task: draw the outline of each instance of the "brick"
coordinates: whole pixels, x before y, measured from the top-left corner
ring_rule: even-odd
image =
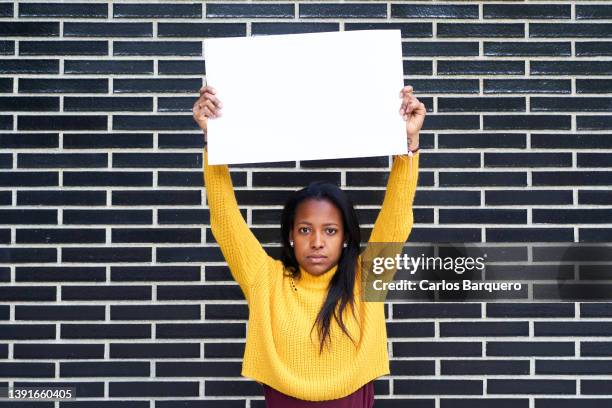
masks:
[[[2,59],[0,62],[0,73],[7,74],[16,74],[20,73],[27,74],[59,74],[59,60],[33,59]],[[10,88],[8,91],[12,93],[12,82]],[[23,79],[19,80],[23,82]]]
[[[75,3],[71,4],[59,3],[21,3],[19,6],[19,17],[23,18],[32,17],[42,18],[49,17],[72,18],[107,18],[107,12],[108,8],[106,4],[102,3]]]
[[[513,341],[488,341],[486,344],[486,350],[487,356],[512,356],[516,357],[539,356],[574,356],[575,352],[574,347],[574,342],[546,342],[524,341],[519,342]]]
[[[346,172],[346,185],[348,186],[369,187],[367,186],[384,187],[387,185],[389,172],[351,172]],[[427,172],[419,170],[418,186],[434,186],[434,176],[433,172]],[[273,222],[277,222],[280,218],[280,214],[279,217]]]
[[[56,336],[55,331],[55,324],[0,324],[0,340],[22,340],[51,339],[55,339]]]
[[[179,376],[196,377],[240,377],[241,367],[241,362],[210,361],[212,362],[156,362],[156,374],[162,377],[175,377]]]
[[[148,133],[130,133],[115,132],[107,134],[101,133],[76,133],[64,134],[64,149],[95,149],[118,148],[124,149],[143,148],[149,148],[153,147],[152,134]]]
[[[567,4],[483,4],[483,17],[486,19],[492,18],[501,19],[567,19],[571,18],[571,5]]]
[[[0,223],[3,224],[57,224],[57,210],[32,210],[18,209],[12,210],[6,209],[8,210],[0,210]]]
[[[440,337],[461,337],[516,336],[527,336],[529,333],[528,326],[528,322],[516,321],[497,322],[491,321],[486,321],[482,322],[440,322]]]
[[[489,79],[484,79],[483,81],[484,93],[567,93],[571,93],[571,81],[562,79]]]
[[[205,74],[205,62],[203,61],[169,60],[165,60],[161,61],[158,61],[158,70],[159,74],[170,75],[195,75],[193,74],[201,75]]]
[[[598,408],[604,406],[608,404],[612,404],[612,399],[594,398],[559,398],[558,399],[552,398],[535,398],[536,405],[534,406],[537,408],[573,408],[577,407],[586,408]]]
[[[45,78],[24,78],[19,80],[19,92],[22,93],[108,93],[108,79],[91,79]]]
[[[254,172],[252,175],[252,183],[253,187],[298,187],[305,186],[314,181],[323,181],[337,185],[340,184],[340,172],[302,172],[298,173],[292,172]]]
[[[10,37],[14,36],[33,37],[42,37],[59,36],[59,22],[41,21],[29,22],[13,21],[4,21],[0,26],[0,37]]]
[[[612,92],[612,80],[606,79],[576,79],[576,93],[608,93]]]
[[[208,38],[225,37],[242,37],[246,36],[246,23],[158,23],[158,37],[204,37]]]
[[[117,168],[128,167],[151,168],[181,168],[186,167],[197,168],[201,168],[202,164],[202,155],[198,153],[118,153],[113,153],[113,167]]]
[[[494,112],[525,111],[526,107],[525,98],[521,97],[438,97],[438,112],[476,112],[487,111]],[[497,139],[497,142],[502,142],[505,137],[499,137],[495,138],[495,134],[489,134],[488,140],[492,141]],[[502,136],[514,136],[512,135],[499,135]],[[439,135],[439,142],[442,135]],[[497,143],[495,147],[500,147]],[[439,64],[444,61],[438,61]]]
[[[14,13],[13,8],[13,4],[9,3],[2,3],[4,4],[0,4],[0,17],[13,17]]]
[[[525,71],[524,61],[473,61],[451,60],[439,60],[437,66],[437,73],[441,75],[523,75]]]
[[[486,238],[487,242],[574,242],[574,234],[573,229],[569,228],[517,228],[513,229],[503,228],[486,228]]]
[[[153,101],[151,97],[64,97],[64,111],[98,111],[102,112],[125,111],[152,111]]]
[[[38,378],[51,378],[55,376],[54,372],[55,370],[55,364],[51,363],[41,363],[19,362],[0,362],[0,378],[19,378],[23,377]]]
[[[453,242],[458,242],[462,243],[469,242],[481,242],[482,238],[480,228],[413,228],[410,238],[411,242],[434,242],[438,243]]]
[[[612,18],[612,6],[603,4],[588,4],[586,5],[576,5],[576,19],[582,20],[585,19],[608,19]]]
[[[532,179],[534,186],[540,185],[571,186],[579,185],[584,186],[589,186],[608,185],[612,183],[612,172],[600,171],[556,171],[554,172],[533,172]]]
[[[85,167],[92,168],[99,167],[106,168],[108,160],[107,154],[103,153],[20,153],[18,157],[17,168],[81,168]]]
[[[504,41],[496,42],[484,41],[484,55],[487,56],[565,56],[571,56],[571,42],[538,42],[534,41],[524,42],[520,42]]]
[[[542,303],[539,302],[535,303],[490,303],[486,305],[487,309],[487,317],[570,317],[574,318],[574,305],[570,303]]]
[[[210,247],[212,248],[192,247],[166,247],[162,248],[158,248],[158,261],[162,263],[169,262],[225,262],[221,252],[218,248]]]
[[[153,74],[154,70],[153,65],[153,61],[133,60],[94,60],[66,60],[64,63],[64,72],[67,74]]]
[[[531,135],[531,146],[535,148],[560,149],[571,149],[612,148],[612,138],[607,137],[605,134],[563,134],[559,133],[553,134],[541,134],[535,133]]]
[[[120,305],[111,305],[111,320],[196,320],[200,320],[200,305],[148,305],[144,306]]]
[[[329,4],[319,3],[315,4],[306,3],[300,4],[299,13],[299,18],[383,18],[387,18],[386,4],[347,3],[341,4]]]
[[[32,133],[22,132],[18,134],[8,133],[0,133],[0,148],[17,148],[21,149],[36,148],[54,148],[58,147],[58,133]],[[20,179],[18,178],[23,177],[23,182],[28,184],[29,175],[40,177],[44,180],[42,181],[48,183],[49,178],[52,173],[44,173],[13,173],[10,177]]]
[[[199,191],[171,190],[161,190],[115,191],[112,192],[112,204],[115,205],[201,205],[201,195]]]
[[[190,112],[194,104],[194,97],[158,97],[158,112]],[[199,134],[197,138],[202,138]]]
[[[443,375],[524,375],[529,374],[529,360],[442,360],[440,373]]]
[[[612,37],[612,24],[607,24],[603,23],[599,24],[583,23],[529,23],[529,36],[535,38],[573,38],[594,37],[607,38]]]
[[[15,308],[15,320],[30,320],[53,321],[68,321],[91,320],[105,320],[105,313],[104,306],[70,305],[48,305],[44,306],[34,305],[17,305]],[[62,279],[59,276],[55,281],[70,281],[67,279]],[[47,278],[48,281],[54,281],[51,278]],[[73,278],[72,281],[80,281]],[[86,280],[86,278],[82,278],[79,280]],[[86,270],[86,268],[81,268],[81,270]],[[98,280],[103,281],[104,279]]]
[[[604,360],[590,360],[586,359],[574,360],[535,360],[536,365],[535,374],[568,375],[566,374],[577,375],[609,375],[612,371],[612,366],[610,366],[609,362]]]
[[[444,42],[437,41],[433,42],[402,42],[402,54],[404,57],[415,56],[479,56],[479,47],[477,42],[452,42],[448,41]]]
[[[62,259],[67,262],[151,262],[151,248],[119,247],[97,248],[89,247],[85,248],[71,247],[69,248],[62,248]]]
[[[12,97],[0,97],[0,110],[11,111],[59,111],[59,97],[26,97],[14,96]]]
[[[20,41],[19,51],[19,55],[89,55],[104,56],[108,55],[108,41],[73,41],[63,40],[61,41]]]
[[[438,379],[412,379],[408,380],[398,379],[394,381],[394,394],[399,395],[407,394],[410,395],[482,395],[483,391],[483,384],[481,380],[460,380]]]
[[[76,324],[63,323],[61,326],[61,339],[104,339],[123,338],[130,339],[142,338],[149,339],[151,335],[151,326],[148,324],[112,324],[108,323],[94,324],[74,323]]]
[[[480,118],[476,115],[454,115],[432,114],[428,116],[428,120],[423,125],[422,129],[425,130],[450,129],[460,129],[464,130],[471,129],[480,129]]]
[[[15,51],[15,42],[13,41],[0,41],[0,55],[13,55]]]
[[[412,86],[414,87],[415,93],[424,94],[465,93],[479,93],[479,83],[477,79],[414,79],[409,81]]]
[[[104,382],[93,382],[89,381],[85,382],[65,381],[56,381],[40,382],[42,381],[31,382],[15,381],[14,383],[15,387],[74,387],[76,395],[80,397],[104,397]],[[42,407],[42,405],[31,405],[35,408]]]
[[[178,338],[182,339],[191,338],[195,338],[199,339],[204,338],[244,338],[246,333],[245,327],[245,323],[192,323],[188,324],[174,323],[162,323],[157,325],[157,338]]]
[[[73,285],[62,287],[61,297],[64,301],[74,300],[151,300],[151,286],[121,286],[117,285],[107,286],[92,286]]]
[[[487,167],[572,167],[572,157],[571,153],[502,153],[484,152],[484,166]]]
[[[428,22],[392,23],[345,23],[345,31],[358,30],[392,29],[400,29],[402,38],[423,38],[432,37],[433,35],[432,23]],[[394,5],[392,3],[392,14]],[[337,29],[335,30],[327,30],[330,31],[338,31]],[[257,24],[256,22],[253,27]]]
[[[575,46],[575,56],[612,56],[612,42],[600,41],[595,42],[581,41],[576,41]]]
[[[608,342],[582,341],[580,344],[581,348],[580,355],[585,357],[590,356],[598,357],[611,356],[612,354],[612,343]],[[581,317],[586,317],[586,316],[581,314]]]
[[[218,320],[242,320],[247,321],[249,313],[247,305],[229,304],[210,304],[205,306],[205,319]]]
[[[153,37],[153,23],[128,23],[106,22],[89,22],[85,23],[77,22],[64,22],[64,28],[63,33],[64,37]]]
[[[222,358],[231,357],[242,358],[244,354],[245,343],[239,343],[226,342],[222,343],[204,343],[204,353],[205,357],[210,358]]]
[[[393,315],[394,319],[411,318],[409,319],[420,318],[480,318],[481,314],[480,305],[476,303],[472,304],[450,304],[446,303],[436,304],[427,304],[419,303],[405,304],[399,303],[393,305]],[[423,346],[434,346],[438,343],[409,343],[415,345],[420,344]],[[474,345],[480,343],[464,343],[464,345]],[[476,355],[481,356],[480,351]],[[475,350],[472,346],[470,350]],[[453,344],[462,344],[460,343],[450,343]],[[412,347],[407,345],[408,349]]]
[[[581,394],[586,395],[609,395],[612,391],[612,387],[609,381],[595,380],[581,380]]]
[[[498,205],[541,205],[564,204],[572,204],[573,199],[571,190],[507,190],[485,190],[485,202],[487,206]],[[531,211],[541,211],[536,208]]]
[[[522,172],[441,172],[439,175],[439,186],[444,187],[471,186],[526,186],[527,182],[526,173]]]
[[[501,379],[489,379],[487,382],[487,393],[492,394],[564,394],[575,395],[576,391],[576,380],[570,380],[533,379],[515,379],[511,380]]]
[[[158,289],[158,299],[169,300],[180,300],[187,299],[191,300],[198,299],[207,300],[205,299],[216,300],[242,300],[244,297],[238,285],[234,283],[230,285],[199,285],[201,286],[187,285],[161,286]],[[263,243],[265,241],[261,240],[259,241]]]
[[[612,116],[605,116],[577,116],[576,120],[577,130],[605,130],[612,129]]]
[[[42,343],[36,344],[31,343],[29,344],[15,344],[14,349],[14,358],[17,359],[104,359],[104,344],[46,344]]]
[[[612,229],[590,228],[579,228],[579,242],[609,242],[612,238]],[[609,296],[608,292],[595,295],[598,299],[607,299]]]
[[[114,243],[199,243],[201,240],[201,234],[200,229],[174,228],[113,228],[111,231],[111,242]]]
[[[404,75],[433,75],[433,66],[432,61],[412,60],[414,61],[403,60],[403,69]],[[420,97],[421,102],[425,103]],[[425,107],[428,107],[427,103]]]
[[[288,34],[303,33],[326,32],[340,31],[339,28],[339,23],[305,23],[301,22],[297,23],[286,23],[282,22],[276,23],[263,23],[253,22],[251,27],[251,32],[253,36],[258,35],[269,35]],[[348,31],[349,24],[347,22],[346,26]]]
[[[530,66],[530,73],[533,75],[607,75],[612,74],[612,68],[608,62],[602,61],[531,61]]]
[[[502,133],[456,133],[448,134],[440,133],[438,136],[438,149],[473,148],[478,148],[482,149],[491,148],[526,148],[526,134]],[[470,98],[466,97],[460,98],[446,98],[440,97],[438,100],[438,111],[449,111],[449,109],[462,109],[461,105],[465,100],[466,109],[476,109],[482,107],[484,110],[486,104],[493,105],[493,109],[498,110],[496,100],[502,98],[493,98],[492,103],[487,103],[491,98]],[[517,105],[523,98],[516,98],[519,100],[514,101],[515,97],[509,99],[514,100],[506,105],[505,100],[509,98],[503,98],[503,106]]]
[[[132,281],[200,281],[200,266],[111,266],[111,281],[123,281],[127,282]]]
[[[99,362],[60,362],[60,377],[133,377],[144,376],[148,377],[150,374],[150,362],[144,362],[98,361]]]
[[[451,399],[440,399],[440,408],[485,408],[493,406],[497,408],[529,408],[529,399],[509,398],[496,398],[486,397],[488,398],[469,399],[471,398]]]
[[[485,38],[498,37],[510,38],[517,37],[522,38],[525,34],[525,25],[521,23],[437,23],[437,37],[446,38],[487,37]]]
[[[538,321],[534,323],[534,336],[609,336],[612,331],[612,322],[573,321],[556,321],[554,322]]]
[[[5,286],[0,288],[0,301],[6,302],[21,301],[53,301],[57,300],[56,291],[56,287],[46,286]],[[4,264],[4,259],[1,260]]]
[[[145,359],[170,358],[199,358],[201,345],[194,343],[172,343],[165,342],[161,343],[110,343],[110,358],[128,358],[132,359],[136,358]]]
[[[16,230],[16,234],[15,243],[22,243],[58,244],[63,243],[105,243],[105,229],[90,229],[86,230],[74,228],[74,229],[67,228],[57,229],[20,229]]]
[[[201,86],[201,78],[156,78],[154,79],[115,79],[113,91],[115,93],[142,93],[149,92],[158,93],[162,92],[173,93],[193,93],[194,89],[199,89]]]
[[[580,303],[580,317],[612,317],[612,303]]]
[[[479,223],[488,223],[519,224],[526,223],[526,212],[522,210],[485,209],[471,209],[467,210],[461,209],[440,209],[439,216],[440,223],[461,223],[459,224],[468,223],[472,224]]]
[[[213,3],[211,4],[207,4],[206,11],[206,17],[209,18],[293,18],[295,13],[294,8],[295,6],[291,4],[217,4]]]
[[[202,56],[202,46],[201,42],[185,41],[149,41],[145,42],[135,41],[114,41],[113,46],[113,55],[116,56]]]
[[[423,168],[437,168],[452,167],[461,168],[480,167],[480,155],[475,153],[430,153],[421,159],[419,165]]]
[[[42,262],[46,263],[53,262],[57,262],[57,248],[29,248],[21,247],[19,248],[7,248],[2,251],[0,261],[2,263],[21,263]],[[37,293],[26,293],[20,286],[19,288],[7,288],[6,295],[8,297],[21,297],[26,298],[31,296],[35,299],[39,297],[45,300],[55,300],[55,288],[45,287],[47,288],[40,288]]]
[[[262,392],[261,385],[253,381],[249,381],[239,380],[235,381],[227,380],[205,380],[204,384],[205,390],[205,396],[221,396],[225,397],[230,396],[261,396]],[[163,408],[169,408],[173,405],[168,405]],[[224,402],[223,407],[228,406]]]
[[[74,224],[96,225],[121,224],[150,224],[152,219],[152,210],[111,210],[76,210],[64,209],[63,223],[67,225]]]
[[[449,5],[441,4],[430,5],[426,4],[412,4],[408,5],[396,4],[391,4],[391,18],[431,18],[474,19],[478,19],[478,5],[471,5],[453,4]]]
[[[416,360],[412,361],[400,360],[390,360],[390,369],[398,375],[435,375],[435,362],[433,361]],[[380,391],[376,394],[380,395]],[[375,393],[376,391],[376,384],[375,386]]]
[[[198,4],[140,4],[135,3],[133,4],[113,4],[113,18],[193,18],[202,18],[202,5]]]
[[[203,175],[201,171],[188,172],[182,171],[170,172],[160,171],[158,174],[158,186],[172,186],[195,187],[200,187],[204,185],[203,179]],[[234,187],[246,186],[246,173],[242,172],[241,173],[233,172],[232,171],[231,176]]]
[[[412,342],[396,341],[392,344],[394,357],[482,357],[482,346],[480,342],[448,342],[444,341],[428,342],[420,342],[416,341]]]
[[[127,382],[109,382],[109,397],[170,397],[177,396],[186,397],[190,396],[197,397],[199,394],[199,383],[194,381],[189,382],[185,381],[131,381]]]
[[[191,115],[156,115],[152,116],[134,115],[113,115],[113,122],[112,126],[114,130],[192,130],[198,127]]]
[[[533,209],[533,222],[536,223],[572,224],[590,223],[612,223],[612,213],[608,210],[604,209],[586,208],[582,208],[580,209]]]
[[[500,130],[511,129],[565,129],[569,130],[571,127],[571,117],[567,115],[531,115],[505,115],[501,116],[483,115],[483,128],[487,130],[500,129]]]
[[[612,111],[612,98],[606,97],[532,97],[530,100],[530,105],[531,111],[571,112],[582,111]]]

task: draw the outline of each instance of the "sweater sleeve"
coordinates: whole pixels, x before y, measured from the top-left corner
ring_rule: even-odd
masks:
[[[206,148],[204,154],[204,176],[207,198],[210,214],[211,231],[220,248],[234,278],[240,286],[244,293],[248,298],[248,288],[254,285],[258,279],[257,275],[261,272],[268,261],[269,257],[248,226],[240,212],[234,192],[229,170],[227,165],[208,165],[208,156]]]
[[[388,180],[387,187],[382,206],[377,218],[371,234],[369,242],[373,242],[404,243],[408,238],[413,225],[413,211],[412,207],[417,187],[419,167],[419,151],[411,156],[406,155],[398,156],[394,156],[392,167]]]

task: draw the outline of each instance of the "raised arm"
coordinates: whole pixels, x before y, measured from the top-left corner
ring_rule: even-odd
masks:
[[[227,165],[208,165],[208,154],[205,148],[204,155],[204,175],[208,207],[209,205],[211,230],[215,239],[219,245],[233,276],[243,289],[246,296],[248,287],[252,286],[258,279],[258,275],[264,268],[269,257],[254,235],[241,215],[235,196],[229,170]]]
[[[369,242],[391,242],[395,243],[404,242],[407,240],[413,225],[413,208],[412,208],[418,180],[419,162],[419,151],[411,155],[394,156],[392,167],[389,177],[386,191],[382,206],[375,223]]]
[[[413,226],[413,212],[412,208],[418,180],[419,164],[419,133],[422,126],[426,112],[425,107],[412,93],[413,89],[410,85],[402,89],[400,96],[403,100],[400,109],[400,113],[406,122],[409,155],[394,156],[392,167],[389,177],[386,191],[381,210],[375,223],[369,242],[387,242],[402,243],[407,240]]]
[[[234,278],[239,284],[247,299],[249,295],[249,288],[255,284],[270,258],[257,240],[241,215],[235,196],[229,170],[227,165],[208,165],[208,150],[205,148],[203,154],[205,187],[210,214],[211,231],[221,250]],[[200,89],[200,97],[195,103],[193,109],[194,119],[203,130],[206,144],[207,118],[220,116],[221,103],[215,95],[216,91],[212,88],[207,86]]]

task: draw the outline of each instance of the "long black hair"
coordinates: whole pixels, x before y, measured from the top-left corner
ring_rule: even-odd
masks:
[[[294,251],[289,242],[289,237],[294,225],[296,210],[299,204],[308,199],[321,200],[327,200],[337,207],[342,215],[346,246],[342,250],[337,269],[331,280],[326,298],[315,320],[313,327],[317,326],[320,340],[320,354],[327,340],[331,340],[330,333],[331,320],[333,316],[343,332],[355,343],[344,323],[342,316],[344,310],[349,304],[354,315],[354,291],[357,261],[360,249],[361,235],[358,219],[351,200],[340,188],[333,184],[325,182],[313,182],[306,187],[293,193],[286,202],[282,212],[281,221],[281,236],[282,248],[281,259],[285,268],[294,278],[299,277],[300,269]]]

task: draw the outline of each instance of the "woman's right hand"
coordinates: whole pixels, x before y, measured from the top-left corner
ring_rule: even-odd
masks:
[[[194,119],[200,128],[206,131],[207,129],[207,119],[221,116],[220,108],[222,108],[222,104],[216,95],[216,90],[210,86],[204,86],[199,90],[200,96],[194,104],[192,110]]]

